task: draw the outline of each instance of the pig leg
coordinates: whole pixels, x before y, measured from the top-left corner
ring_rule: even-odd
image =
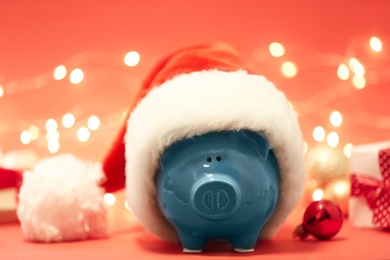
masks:
[[[237,252],[253,252],[254,250],[254,248],[257,242],[259,232],[252,232],[250,233],[248,233],[242,234],[230,239],[230,240],[234,247],[234,250]]]
[[[207,240],[205,237],[199,236],[194,236],[190,234],[179,232],[179,237],[181,244],[183,248],[183,252],[188,253],[198,253],[202,252],[204,245],[206,244]]]

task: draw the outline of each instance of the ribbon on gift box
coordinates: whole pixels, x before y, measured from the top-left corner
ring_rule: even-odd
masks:
[[[390,148],[386,149],[379,150],[379,164],[380,172],[383,177],[382,181],[369,177],[359,174],[351,173],[351,196],[363,196],[366,200],[368,205],[373,211],[373,217],[372,221],[376,226],[384,228],[390,228]]]
[[[0,167],[0,190],[2,189],[13,188],[17,188],[17,189],[21,186],[22,180],[22,173],[18,171],[14,170],[6,169]]]

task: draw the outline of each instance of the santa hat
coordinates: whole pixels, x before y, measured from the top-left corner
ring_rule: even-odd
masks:
[[[103,185],[107,191],[116,191],[126,185],[126,194],[129,205],[141,224],[148,230],[166,241],[177,242],[178,238],[176,231],[163,215],[158,205],[156,196],[155,175],[158,169],[160,156],[165,149],[178,140],[213,131],[236,130],[245,129],[259,132],[265,136],[274,152],[278,162],[280,171],[280,189],[279,200],[274,211],[261,232],[260,238],[266,239],[271,238],[296,204],[302,193],[305,175],[302,138],[296,115],[289,105],[283,93],[264,77],[254,74],[247,70],[238,53],[228,45],[217,43],[196,46],[179,50],[163,60],[157,65],[143,85],[139,95],[130,106],[127,121],[120,130],[117,138],[102,165],[107,180]]]

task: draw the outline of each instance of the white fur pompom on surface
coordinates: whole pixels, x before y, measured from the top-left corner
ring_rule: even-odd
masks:
[[[23,184],[20,190],[19,197],[19,204],[17,210],[17,214],[24,232],[26,236],[29,240],[42,242],[56,242],[78,240],[82,240],[90,238],[103,238],[109,236],[109,230],[103,198],[104,194],[104,190],[98,185],[104,180],[105,176],[99,163],[84,162],[71,155],[60,155],[40,161],[35,167],[33,171],[25,171],[23,178]]]

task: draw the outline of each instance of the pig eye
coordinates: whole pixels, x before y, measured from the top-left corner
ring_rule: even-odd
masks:
[[[208,157],[207,160],[207,162],[211,162],[212,161],[211,157]]]
[[[219,163],[222,159],[220,156],[217,156],[216,159]]]

